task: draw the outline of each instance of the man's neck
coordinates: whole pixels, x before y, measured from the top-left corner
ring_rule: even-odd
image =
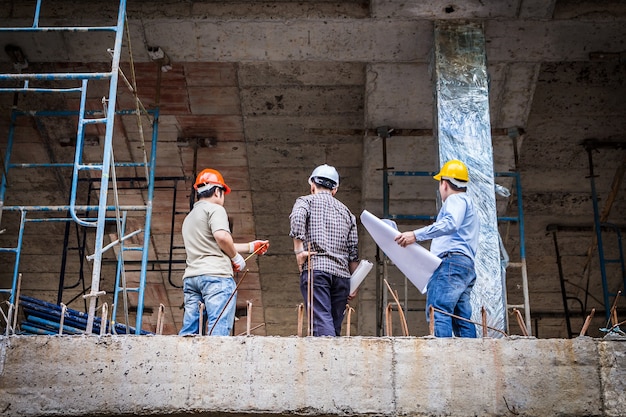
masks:
[[[220,205],[223,205],[222,200],[222,199],[214,195],[210,197],[201,198],[197,201],[203,201],[209,203]]]

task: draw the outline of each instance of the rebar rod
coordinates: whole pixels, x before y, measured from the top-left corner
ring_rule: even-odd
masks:
[[[225,311],[233,297],[234,297],[241,283],[242,283],[246,276],[249,271],[250,270],[246,269],[243,274],[241,278],[237,284],[235,288],[230,295],[228,299],[217,318],[213,324],[208,334],[211,335],[216,325]]]
[[[408,336],[409,334],[408,327],[405,316],[403,310],[396,293],[393,291],[389,284],[387,280],[384,280],[385,283],[388,289],[395,301],[398,308],[400,318],[404,336]]]

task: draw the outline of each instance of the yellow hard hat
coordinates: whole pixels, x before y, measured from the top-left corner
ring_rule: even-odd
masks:
[[[469,180],[468,170],[465,164],[458,160],[450,160],[444,164],[439,173],[432,177],[437,181],[441,181],[442,178],[447,179],[452,179],[464,182],[468,182]]]

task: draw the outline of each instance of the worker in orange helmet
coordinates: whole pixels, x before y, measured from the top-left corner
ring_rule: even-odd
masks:
[[[471,198],[466,192],[469,182],[469,173],[466,165],[461,160],[449,160],[433,178],[439,182],[439,192],[443,203],[435,222],[429,226],[401,233],[394,240],[403,247],[418,242],[432,239],[430,251],[443,260],[427,283],[426,320],[430,320],[429,310],[431,306],[435,308],[434,315],[435,337],[450,337],[454,335],[458,337],[477,338],[475,325],[469,322],[472,312],[470,297],[476,278],[474,262],[479,240],[479,219]]]
[[[214,169],[205,169],[198,174],[194,185],[198,198],[192,209],[184,219],[182,233],[187,258],[183,280],[184,302],[185,307],[182,327],[178,335],[191,335],[200,333],[200,303],[204,303],[204,321],[207,325],[202,332],[217,336],[229,336],[233,326],[236,307],[234,272],[240,272],[244,270],[246,263],[241,253],[255,253],[259,255],[265,254],[269,247],[269,240],[257,240],[246,243],[234,243],[231,233],[228,217],[224,205],[225,196],[232,190],[225,182],[220,172]]]

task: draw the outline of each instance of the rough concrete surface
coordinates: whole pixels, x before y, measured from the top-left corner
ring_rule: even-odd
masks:
[[[190,414],[403,416],[618,416],[626,414],[626,395],[623,382],[626,375],[626,340],[607,341],[585,337],[568,340],[523,338],[495,339],[377,338],[362,337],[322,338],[275,337],[251,337],[103,336],[12,336],[0,338],[0,414],[10,416],[73,415],[155,415]]]

